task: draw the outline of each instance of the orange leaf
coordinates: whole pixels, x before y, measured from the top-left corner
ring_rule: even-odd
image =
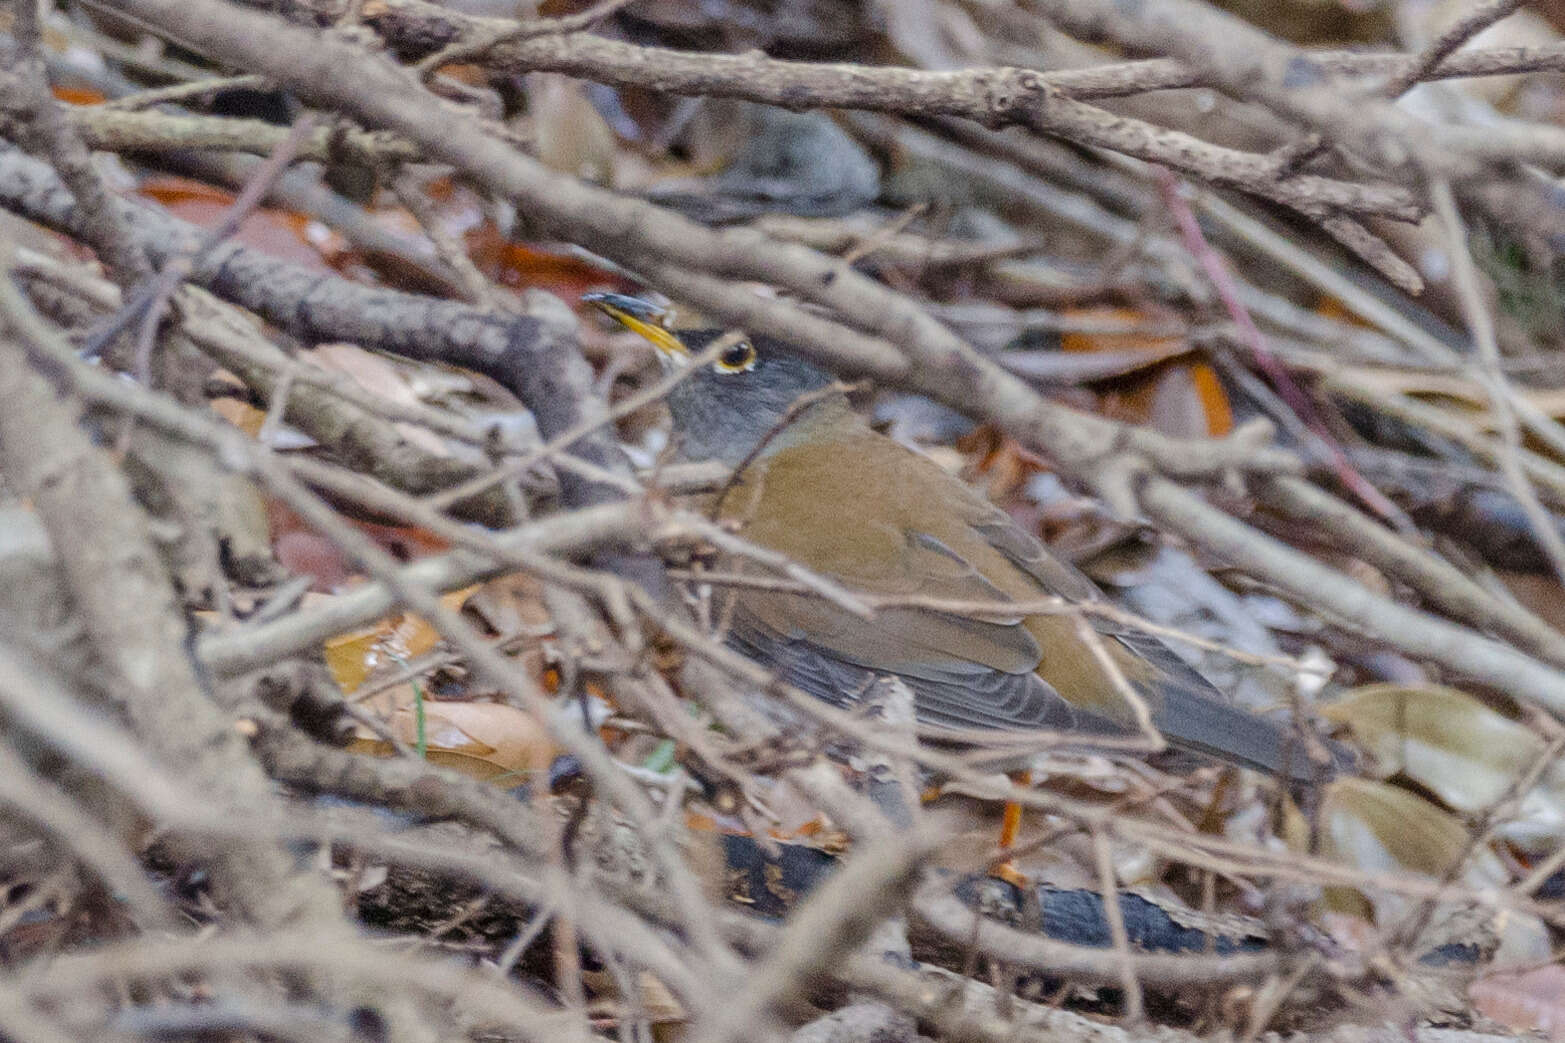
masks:
[[[100,104],[107,100],[103,93],[94,89],[80,86],[54,86],[51,90],[56,99],[68,105],[85,106]]]
[[[499,703],[476,701],[441,701],[423,700],[426,758],[478,779],[513,786],[545,775],[560,751],[536,718],[520,709]],[[383,718],[389,731],[402,743],[415,747],[418,741],[417,696],[411,684],[398,686],[375,697],[384,708]],[[393,752],[389,744],[363,728],[348,748],[380,757]]]
[[[491,223],[486,222],[467,233],[465,238],[472,259],[483,273],[500,285],[513,288],[538,288],[554,293],[568,300],[575,300],[588,291],[622,283],[611,273],[571,256],[537,249],[510,241],[500,234]]]
[[[1231,405],[1215,370],[1208,363],[1173,359],[1114,382],[1116,390],[1103,394],[1104,413],[1129,422],[1149,425],[1167,433],[1190,436],[1221,436],[1231,432],[1234,423]],[[1180,338],[1150,336],[1134,333],[1089,333],[1069,332],[1061,336],[1061,350],[1072,352],[1123,352],[1129,350],[1144,350],[1150,355],[1166,354],[1180,346]],[[1069,317],[1126,322],[1152,322],[1155,317],[1131,309],[1098,307],[1065,310]]]
[[[344,250],[341,239],[334,239],[309,218],[304,215],[262,207],[249,214],[240,225],[234,240],[277,258],[290,261],[318,271],[332,270],[323,257],[324,249]],[[233,194],[200,182],[174,177],[161,177],[141,183],[136,193],[158,202],[173,215],[202,227],[213,227],[223,219],[233,202]],[[315,238],[321,238],[321,247],[316,246]]]
[[[323,650],[327,666],[345,693],[352,693],[377,669],[394,662],[418,658],[431,652],[440,642],[439,632],[421,617],[410,613],[384,619],[369,627],[333,637],[325,642]],[[475,585],[442,595],[441,602],[455,612],[479,587]]]
[[[266,417],[266,413],[247,402],[231,397],[223,397],[213,400],[210,404],[214,412],[252,438],[257,436]]]

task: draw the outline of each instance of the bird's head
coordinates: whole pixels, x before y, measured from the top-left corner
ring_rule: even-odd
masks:
[[[779,448],[793,441],[786,430],[827,402],[845,404],[845,396],[829,390],[837,383],[831,375],[775,341],[764,337],[725,337],[725,329],[672,330],[667,324],[669,312],[637,297],[599,292],[582,298],[649,341],[657,350],[666,370],[693,366],[694,360],[722,337],[725,344],[711,360],[695,367],[667,396],[682,456],[691,460],[716,460],[733,465],[745,460],[757,444],[768,438],[767,448]]]

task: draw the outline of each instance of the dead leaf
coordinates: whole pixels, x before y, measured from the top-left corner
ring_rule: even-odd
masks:
[[[537,719],[517,708],[498,703],[475,701],[439,701],[423,698],[425,756],[429,761],[481,780],[513,787],[544,776],[560,751]],[[382,718],[393,735],[407,746],[416,747],[419,740],[417,696],[412,685],[403,685],[377,696],[377,701],[388,696],[403,704]],[[392,754],[392,746],[364,728],[348,746],[352,751],[384,756]]]
[[[315,271],[333,271],[328,258],[348,251],[345,241],[305,215],[260,206],[243,220],[232,240],[279,259],[289,261]],[[175,177],[161,177],[142,182],[136,193],[160,204],[172,215],[204,228],[215,226],[225,217],[233,202],[233,194],[202,183]]]
[[[1369,779],[1340,778],[1327,786],[1319,811],[1322,855],[1368,873],[1397,876],[1411,873],[1431,879],[1445,878],[1469,850],[1468,828],[1462,820],[1406,789]],[[1326,899],[1329,909],[1365,916],[1382,925],[1394,924],[1411,911],[1415,900],[1385,892],[1363,893],[1349,888],[1327,888]],[[1481,848],[1474,851],[1456,880],[1474,886],[1493,886],[1506,879],[1506,871],[1491,851]]]
[[[351,694],[379,669],[428,654],[440,641],[439,633],[423,618],[410,614],[403,614],[380,621],[372,626],[333,637],[325,642],[323,651],[327,667],[345,694]],[[478,587],[473,586],[442,595],[441,602],[455,612]]]
[[[1474,982],[1469,989],[1469,997],[1475,1009],[1515,1031],[1526,1033],[1538,1033],[1554,1040],[1565,1040],[1565,968],[1555,964],[1516,974],[1491,974]]]
[[[1372,754],[1374,771],[1384,779],[1400,773],[1427,789],[1449,807],[1468,815],[1480,815],[1511,794],[1514,786],[1547,752],[1547,743],[1524,724],[1504,717],[1463,691],[1434,685],[1408,686],[1383,683],[1354,690],[1323,708],[1326,717],[1348,727],[1357,743]],[[1555,762],[1544,771],[1535,787],[1523,795],[1513,818],[1498,825],[1498,833],[1531,854],[1552,850],[1565,835],[1565,768]]]
[[[1070,333],[1061,335],[1062,351],[1074,353],[1112,353],[1145,352],[1149,361],[1157,363],[1145,372],[1130,375],[1102,394],[1102,409],[1107,415],[1133,423],[1149,425],[1168,434],[1193,437],[1208,436],[1219,437],[1232,431],[1234,420],[1228,397],[1215,370],[1204,361],[1168,361],[1190,350],[1183,338],[1149,336],[1132,333]],[[1073,317],[1151,323],[1156,318],[1130,309],[1092,308],[1066,312]]]

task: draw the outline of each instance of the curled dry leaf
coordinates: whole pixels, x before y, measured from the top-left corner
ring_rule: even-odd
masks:
[[[1327,717],[1348,727],[1357,743],[1372,755],[1374,772],[1385,779],[1399,774],[1419,784],[1454,810],[1470,816],[1482,814],[1510,795],[1512,790],[1548,751],[1546,742],[1525,725],[1505,717],[1460,690],[1437,686],[1406,686],[1383,684],[1356,689],[1324,709]],[[1555,762],[1545,769],[1537,785],[1522,796],[1515,815],[1500,825],[1500,834],[1531,854],[1552,849],[1565,834],[1565,768]]]
[[[1104,393],[1103,409],[1106,414],[1135,423],[1150,425],[1168,434],[1196,437],[1207,436],[1220,437],[1231,432],[1234,423],[1232,406],[1216,372],[1206,361],[1169,359],[1187,348],[1183,338],[1120,333],[1067,333],[1061,337],[1062,350],[1069,353],[1118,353],[1137,350],[1145,351],[1149,362],[1159,362],[1146,372],[1127,379]],[[1149,321],[1145,315],[1118,309],[1093,309],[1076,313],[1077,317],[1118,319],[1125,321]]]
[[[1348,778],[1331,783],[1321,807],[1322,854],[1387,879],[1415,875],[1477,889],[1492,889],[1507,882],[1508,873],[1496,854],[1485,845],[1472,846],[1468,824],[1408,790],[1371,780]],[[1538,917],[1508,909],[1487,910],[1464,899],[1436,902],[1432,909],[1423,909],[1424,900],[1377,889],[1359,891],[1346,888],[1326,888],[1325,901],[1328,912],[1345,913],[1371,920],[1385,932],[1417,925],[1420,934],[1411,940],[1413,953],[1433,953],[1453,946],[1475,951],[1494,966],[1533,965],[1550,957],[1548,930]]]
[[[1367,872],[1395,876],[1410,874],[1439,879],[1447,877],[1469,849],[1469,832],[1462,820],[1406,789],[1369,779],[1341,778],[1328,785],[1319,812],[1322,855]],[[1353,912],[1384,925],[1394,923],[1412,907],[1406,898],[1380,893],[1371,896],[1347,889],[1333,888],[1327,891],[1327,905],[1339,911]],[[1475,885],[1493,885],[1503,880],[1506,875],[1497,858],[1484,848],[1476,851],[1458,880]]]

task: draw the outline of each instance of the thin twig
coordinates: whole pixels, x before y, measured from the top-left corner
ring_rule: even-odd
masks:
[[[1489,392],[1491,408],[1496,418],[1500,445],[1499,464],[1509,489],[1526,514],[1534,538],[1549,560],[1556,576],[1565,582],[1565,542],[1547,509],[1543,506],[1520,461],[1521,429],[1513,404],[1515,397],[1501,363],[1492,317],[1484,303],[1466,235],[1450,185],[1437,177],[1429,186],[1436,210],[1446,231],[1447,251],[1453,263],[1453,277],[1463,314],[1477,353],[1477,377]]]
[[[1091,836],[1100,897],[1114,952],[1121,962],[1121,984],[1124,990],[1124,1018],[1133,1026],[1141,1022],[1146,1014],[1142,986],[1138,976],[1120,903],[1111,850],[1108,839],[1101,830],[1091,830]]]
[[[251,74],[204,79],[146,90],[102,102],[100,109],[120,112],[141,110],[167,104],[182,104],[207,98],[219,92],[243,90],[264,90],[270,85],[265,77]]]
[[[425,82],[446,65],[480,60],[500,45],[545,36],[563,36],[587,29],[630,4],[634,0],[601,0],[583,11],[569,16],[535,19],[496,29],[486,35],[452,44],[420,61],[414,69]]]
[[[1263,334],[1239,299],[1229,268],[1207,241],[1172,175],[1166,169],[1158,168],[1156,174],[1166,204],[1174,217],[1190,251],[1201,265],[1256,362],[1289,405],[1319,438],[1329,453],[1332,465],[1342,483],[1373,511],[1405,534],[1417,533],[1417,527],[1407,515],[1355,469],[1321,418],[1318,411],[1270,349]]]
[[[1387,98],[1398,99],[1413,86],[1425,80],[1454,52],[1473,37],[1526,5],[1530,0],[1482,0],[1446,29],[1420,53],[1408,67],[1387,82],[1383,91]]]

